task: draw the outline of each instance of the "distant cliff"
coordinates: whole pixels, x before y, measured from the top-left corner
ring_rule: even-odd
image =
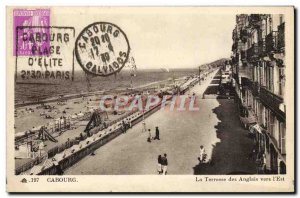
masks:
[[[220,59],[219,59],[210,63],[200,65],[200,68],[204,70],[207,69],[209,68],[207,67],[215,68],[221,66],[223,66],[225,63],[225,61],[229,61],[231,59],[227,58],[222,58]]]

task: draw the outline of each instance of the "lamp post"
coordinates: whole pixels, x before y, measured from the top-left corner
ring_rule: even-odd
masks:
[[[201,85],[201,69],[199,65],[199,85]]]

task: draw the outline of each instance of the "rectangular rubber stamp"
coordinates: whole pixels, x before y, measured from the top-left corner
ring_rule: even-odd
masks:
[[[16,40],[20,41],[22,45],[20,50],[18,43],[17,42],[16,59],[16,73],[15,75],[18,83],[56,83],[62,80],[73,80],[74,59],[72,45],[75,39],[75,31],[73,27],[28,26],[16,26],[17,35]],[[23,50],[22,46],[26,46],[26,49]],[[20,51],[22,55],[18,55]]]

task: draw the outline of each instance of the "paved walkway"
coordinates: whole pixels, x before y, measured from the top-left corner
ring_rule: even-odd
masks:
[[[138,174],[156,174],[157,156],[164,153],[168,153],[168,174],[205,174],[209,172],[211,174],[225,174],[237,171],[249,172],[253,172],[253,166],[248,164],[247,155],[250,149],[251,144],[251,140],[246,137],[246,131],[241,129],[233,100],[202,99],[202,94],[212,80],[209,76],[207,80],[200,85],[196,85],[191,91],[196,93],[199,98],[198,102],[200,110],[192,112],[184,111],[180,112],[176,111],[160,110],[146,119],[147,128],[151,129],[154,136],[155,125],[160,128],[161,135],[161,140],[156,140],[149,143],[146,141],[147,137],[147,133],[143,133],[141,123],[137,124],[125,134],[118,137],[96,151],[94,156],[88,156],[64,172],[68,175],[89,175]],[[214,165],[206,168],[198,166],[199,145],[204,145],[209,157],[214,163]]]

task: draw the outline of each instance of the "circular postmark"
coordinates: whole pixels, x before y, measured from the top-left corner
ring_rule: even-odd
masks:
[[[111,23],[105,22],[98,22],[91,24],[83,29],[78,36],[75,43],[75,55],[78,62],[84,71],[100,76],[108,76],[120,71],[124,66],[127,61],[129,56],[130,48],[128,40],[125,33],[117,26]]]

